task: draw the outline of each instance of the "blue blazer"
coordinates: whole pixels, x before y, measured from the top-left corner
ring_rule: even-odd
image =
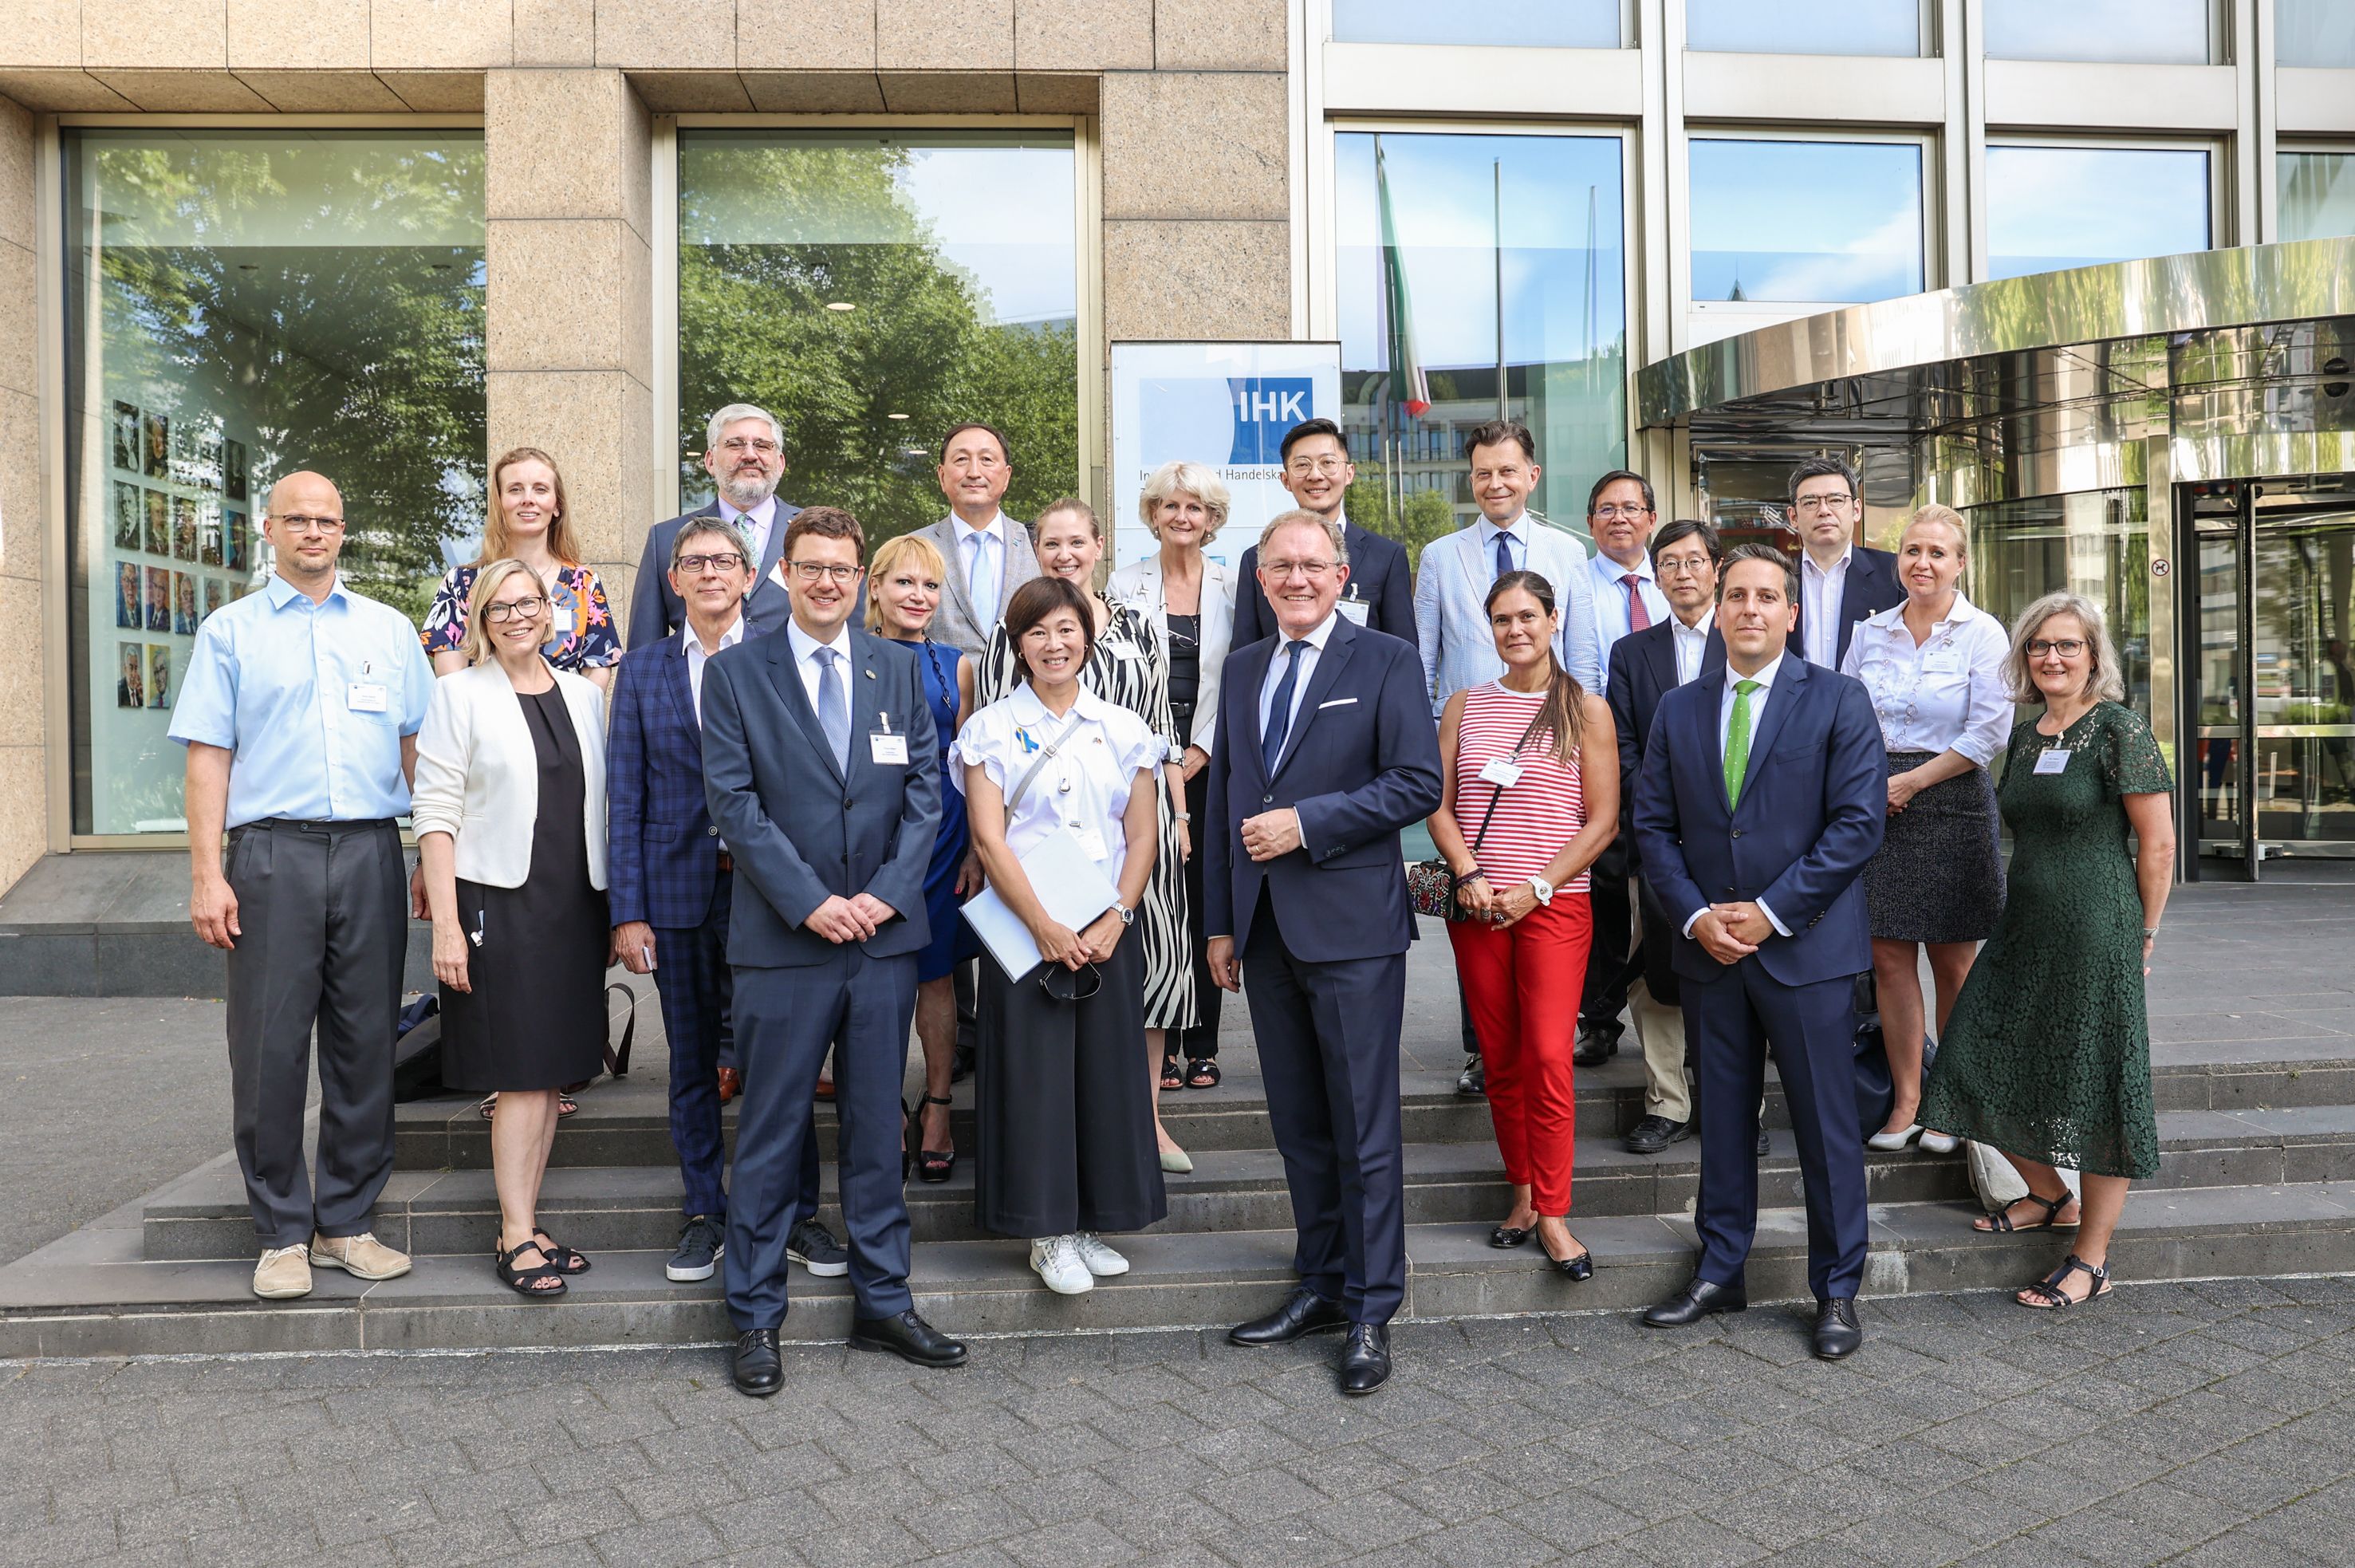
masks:
[[[1758,948],[1759,963],[1774,980],[1793,987],[1857,975],[1870,967],[1870,930],[1859,873],[1883,840],[1887,805],[1885,752],[1877,719],[1861,681],[1812,666],[1793,651],[1781,667],[1757,726],[1738,808],[1729,808],[1717,724],[1727,671],[1669,691],[1659,703],[1636,790],[1635,826],[1645,877],[1677,926],[1710,902],[1763,900],[1795,934],[1769,936]],[[1700,981],[1726,970],[1694,940],[1678,933],[1671,960],[1678,976]]]
[[[647,535],[632,596],[625,647],[635,651],[683,628],[686,619],[683,603],[669,584],[667,573],[674,543],[682,526],[692,518],[719,517],[716,500],[686,514],[655,524]],[[754,583],[743,604],[749,639],[783,631],[791,613],[789,593],[770,576],[781,556],[786,525],[801,508],[778,499],[761,562],[756,563]]]
[[[702,925],[710,908],[719,842],[707,805],[700,727],[696,722],[684,644],[676,635],[626,654],[616,674],[608,736],[609,897],[613,925],[639,920],[657,927],[683,929]]]
[[[940,818],[938,738],[914,650],[853,627],[849,631],[850,760],[847,772],[838,767],[796,670],[789,635],[780,633],[725,648],[705,667],[703,753],[709,810],[734,860],[737,879],[728,950],[730,963],[744,966],[802,966],[824,962],[836,945],[802,923],[826,898],[868,892],[898,912],[862,948],[875,958],[917,953],[929,944],[924,883]],[[869,737],[879,731],[878,714],[889,714],[890,732],[906,738],[907,764],[876,763]]]
[[[1344,593],[1368,605],[1368,627],[1413,642],[1412,578],[1402,545],[1361,528],[1345,517],[1344,536],[1351,575]],[[1256,576],[1256,544],[1244,550],[1239,563],[1231,646],[1237,649],[1278,633],[1271,607]]]
[[[1416,933],[1404,879],[1400,829],[1428,817],[1442,801],[1443,771],[1419,656],[1413,644],[1337,619],[1314,672],[1272,779],[1263,766],[1258,717],[1262,688],[1279,642],[1271,635],[1229,656],[1208,788],[1209,838],[1205,866],[1206,934],[1232,936],[1239,955],[1247,944],[1263,886],[1269,890],[1286,947],[1305,962],[1333,962],[1403,954]],[[1270,862],[1255,862],[1241,848],[1240,826],[1246,817],[1286,805],[1298,810],[1304,847]]]
[[[1903,603],[1907,595],[1897,571],[1894,553],[1859,545],[1854,548],[1843,584],[1835,660],[1843,660],[1857,624],[1877,612]],[[1788,640],[1788,648],[1804,657],[1805,592],[1798,595],[1798,615]]]

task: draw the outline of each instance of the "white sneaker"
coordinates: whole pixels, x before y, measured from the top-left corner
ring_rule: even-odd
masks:
[[[1096,1277],[1110,1277],[1127,1274],[1130,1265],[1126,1258],[1110,1247],[1093,1232],[1081,1232],[1070,1238],[1081,1261],[1091,1275]]]
[[[1029,1264],[1051,1291],[1067,1296],[1083,1294],[1093,1287],[1093,1276],[1082,1260],[1074,1237],[1068,1234],[1034,1239]]]

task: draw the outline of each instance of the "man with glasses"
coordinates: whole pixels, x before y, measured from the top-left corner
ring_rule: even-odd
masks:
[[[719,650],[705,671],[702,709],[707,801],[719,840],[730,848],[736,877],[727,955],[733,972],[734,1027],[745,1072],[725,1243],[726,1304],[739,1335],[730,1369],[740,1392],[766,1397],[783,1387],[778,1332],[787,1311],[786,1273],[805,1146],[813,1134],[807,1103],[830,1047],[834,1051],[842,1211],[849,1243],[853,1348],[891,1353],[929,1368],[959,1364],[967,1352],[917,1315],[909,1288],[910,1219],[904,1197],[900,1104],[920,954],[929,943],[923,889],[941,813],[938,737],[914,651],[850,624],[863,578],[863,533],[849,513],[822,506],[798,514],[783,543],[794,606],[784,633]]]
[[[655,525],[648,533],[633,594],[626,647],[634,651],[678,633],[687,624],[687,609],[668,573],[680,529],[696,519],[714,519],[734,527],[744,539],[754,565],[742,609],[750,636],[766,635],[781,629],[790,614],[789,593],[773,578],[784,530],[799,508],[776,499],[775,492],[785,472],[782,423],[762,407],[737,402],[719,409],[707,422],[707,447],[701,464],[717,486],[713,501],[689,513]]]
[[[1337,608],[1358,624],[1412,642],[1413,637],[1412,576],[1403,548],[1395,541],[1362,528],[1345,516],[1346,494],[1357,476],[1340,429],[1331,420],[1317,418],[1294,427],[1282,438],[1280,482],[1302,510],[1340,524],[1352,571]],[[1257,548],[1254,544],[1242,553],[1231,646],[1236,650],[1274,634],[1275,623],[1257,574]]]
[[[1010,452],[1003,434],[986,423],[972,421],[953,427],[943,443],[937,479],[952,515],[916,533],[932,544],[946,565],[946,589],[931,627],[931,636],[978,660],[1015,591],[1039,572],[1028,528],[1003,514],[1000,504],[1011,480]],[[960,1011],[970,1011],[961,988]]]
[[[308,1295],[314,1264],[379,1281],[409,1272],[410,1259],[373,1239],[368,1218],[393,1165],[393,1054],[410,907],[398,817],[409,812],[417,742],[433,679],[415,627],[400,612],[350,592],[336,572],[346,526],[338,489],[318,473],[294,472],[272,485],[263,526],[275,567],[262,590],[224,606],[199,627],[169,733],[186,747],[186,809],[192,868],[191,920],[199,937],[227,953],[227,1016],[235,1149],[262,1249],[253,1279],[255,1295],[278,1300]],[[315,1029],[321,1088],[315,1190],[304,1165],[305,1104]]]
[[[1863,514],[1859,472],[1844,459],[1828,456],[1806,461],[1794,471],[1789,483],[1793,522],[1802,541],[1798,624],[1790,640],[1810,664],[1838,670],[1857,624],[1878,612],[1903,603],[1905,596],[1892,553],[1856,543],[1856,534]]]

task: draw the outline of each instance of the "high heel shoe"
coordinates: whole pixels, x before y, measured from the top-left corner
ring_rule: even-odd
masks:
[[[929,1104],[952,1106],[954,1103],[950,1097],[933,1095],[927,1093],[921,1096],[911,1121],[916,1132],[911,1141],[917,1145],[915,1158],[917,1174],[921,1181],[932,1184],[944,1183],[952,1178],[956,1158],[956,1152],[929,1149],[922,1147],[921,1129],[923,1115],[922,1107]]]
[[[1890,1152],[1902,1151],[1923,1131],[1918,1121],[1910,1123],[1896,1132],[1877,1132],[1865,1140],[1868,1147],[1878,1151]]]

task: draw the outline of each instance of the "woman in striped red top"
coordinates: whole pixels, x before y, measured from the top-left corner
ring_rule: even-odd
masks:
[[[1592,933],[1588,869],[1616,835],[1618,817],[1618,752],[1610,710],[1553,658],[1559,619],[1552,585],[1540,574],[1519,570],[1498,576],[1485,604],[1505,675],[1452,696],[1444,710],[1440,740],[1446,777],[1443,805],[1428,821],[1434,843],[1455,874],[1460,916],[1447,927],[1487,1067],[1487,1099],[1514,1200],[1512,1213],[1490,1233],[1492,1245],[1516,1248],[1535,1235],[1550,1265],[1576,1282],[1592,1275],[1591,1255],[1568,1231],[1575,1120],[1572,1057]]]

